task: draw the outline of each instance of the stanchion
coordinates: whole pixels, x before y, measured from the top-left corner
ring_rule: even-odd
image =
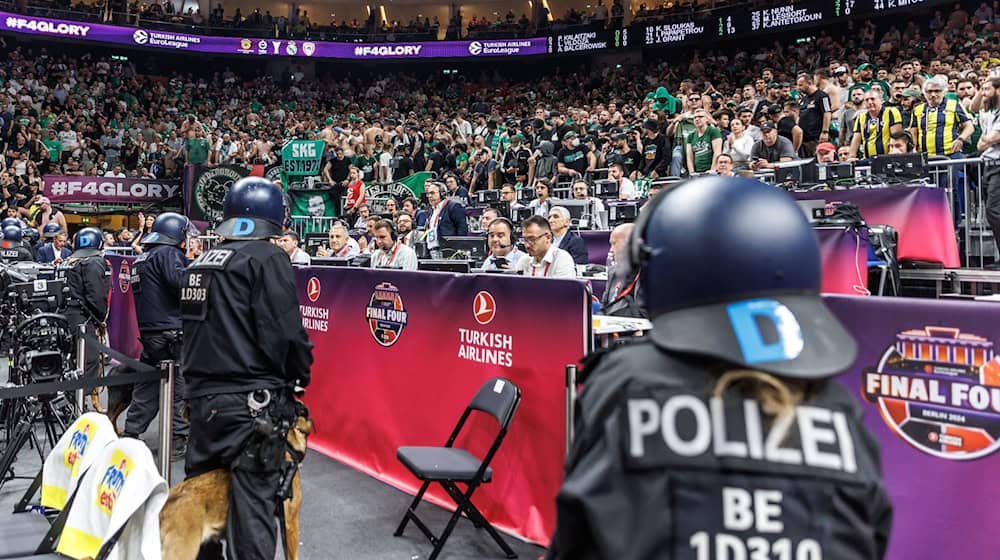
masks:
[[[576,365],[571,364],[566,366],[565,371],[565,397],[566,439],[565,452],[568,457],[574,438],[575,414],[575,404],[577,393],[577,369]]]
[[[79,337],[77,343],[77,378],[81,379],[85,377],[86,367],[86,358],[85,354],[86,350],[86,323],[79,324]],[[76,391],[76,408],[78,414],[84,414],[85,391],[81,388]]]
[[[166,370],[167,375],[161,379],[160,386],[159,437],[159,469],[162,476],[169,481],[171,465],[171,456],[173,405],[174,379],[176,368],[176,361],[162,361],[160,365],[161,371]]]

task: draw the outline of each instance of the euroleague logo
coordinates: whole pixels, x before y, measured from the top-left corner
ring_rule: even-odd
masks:
[[[370,330],[376,342],[383,347],[390,347],[396,343],[407,324],[407,315],[399,289],[391,283],[383,282],[375,287],[366,310],[366,320],[368,321]]]
[[[143,45],[147,43],[149,39],[149,34],[145,31],[140,29],[133,32],[133,40],[138,44]]]
[[[132,281],[131,269],[128,261],[124,260],[121,263],[119,270],[119,286],[120,290],[123,294],[128,292]]]
[[[471,55],[477,55],[481,54],[482,50],[482,44],[477,41],[473,41],[468,45],[468,50]]]
[[[313,276],[308,280],[307,287],[307,296],[310,302],[315,302],[319,299],[321,292],[321,283],[317,277]]]
[[[495,318],[496,312],[496,303],[494,298],[488,291],[481,291],[474,297],[473,312],[475,320],[481,325],[489,324]]]
[[[886,350],[874,371],[864,371],[861,390],[866,399],[879,407],[882,418],[895,434],[918,450],[936,457],[953,460],[970,460],[987,456],[1000,449],[1000,362],[995,355],[994,343],[986,338],[954,328],[929,326],[923,328],[906,330],[897,334],[895,344]]]

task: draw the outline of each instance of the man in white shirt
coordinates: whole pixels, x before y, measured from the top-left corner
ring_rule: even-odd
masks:
[[[107,171],[104,175],[104,177],[109,178],[126,178],[126,175],[123,173],[121,165],[116,164],[112,170]]]
[[[361,253],[360,247],[356,241],[350,237],[348,229],[341,223],[336,223],[331,229],[328,237],[329,247],[319,247],[317,251],[317,257],[350,258],[355,257]]]
[[[312,263],[309,255],[299,247],[299,236],[293,231],[287,231],[281,237],[277,239],[276,244],[289,256],[290,260],[293,265],[301,265],[308,266]]]
[[[552,242],[552,233],[547,220],[540,216],[532,216],[522,221],[523,239],[530,258],[522,258],[516,269],[526,276],[552,278],[576,278],[576,271],[573,259],[569,253],[554,246]]]
[[[493,220],[488,227],[488,243],[490,254],[484,262],[482,267],[482,271],[509,270],[516,270],[520,262],[528,256],[516,248],[514,237],[513,225],[508,219],[500,217]]]
[[[377,248],[372,254],[370,268],[400,268],[404,270],[417,270],[418,260],[415,251],[411,248],[398,241],[394,227],[389,220],[379,220],[374,227],[374,241]]]
[[[600,199],[590,196],[590,185],[584,181],[576,181],[572,187],[573,199],[584,201],[589,201],[589,207],[586,213],[588,220],[588,226],[594,229],[605,229],[606,225],[601,215],[605,212],[605,207]],[[581,224],[581,228],[586,227]]]
[[[623,165],[619,163],[614,163],[609,168],[608,173],[609,179],[617,181],[619,189],[619,200],[634,200],[638,198],[638,193],[634,184],[626,175],[625,170]]]

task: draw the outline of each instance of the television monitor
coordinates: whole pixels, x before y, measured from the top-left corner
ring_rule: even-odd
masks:
[[[524,187],[517,191],[517,200],[521,202],[529,202],[535,199],[537,195],[536,193],[536,189],[529,187]]]
[[[467,259],[479,262],[485,260],[488,255],[487,245],[485,236],[447,236],[442,238],[441,243],[442,252],[447,258],[460,256]]]
[[[618,204],[608,204],[608,212],[609,222],[617,224],[631,222],[636,219],[639,211],[639,206],[638,202],[629,202]]]
[[[311,257],[311,265],[314,266],[337,267],[344,267],[351,266],[353,258],[349,257],[345,258],[333,257]]]
[[[512,223],[519,224],[524,220],[535,214],[534,209],[526,207],[516,208],[512,213],[511,216]]]
[[[905,154],[890,154],[877,156],[872,160],[871,169],[871,174],[880,177],[923,179],[929,176],[924,155],[920,153],[907,153]]]
[[[328,234],[324,233],[307,233],[304,238],[304,251],[311,257],[316,257],[317,252],[320,247],[327,245],[328,239]]]
[[[497,190],[480,190],[475,193],[476,198],[479,204],[484,205],[500,201],[500,192]]]
[[[457,259],[440,259],[436,260],[430,259],[418,260],[418,271],[424,271],[462,273],[469,273],[472,267],[470,261]]]
[[[608,179],[609,180],[600,180],[596,181],[593,188],[594,190],[594,196],[605,198],[617,198],[619,194],[619,185],[617,181]]]

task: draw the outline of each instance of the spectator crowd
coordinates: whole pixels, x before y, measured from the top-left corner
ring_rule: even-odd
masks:
[[[241,73],[229,68],[208,72],[151,72],[141,63],[65,49],[28,47],[7,40],[0,69],[0,139],[4,156],[0,171],[4,207],[28,214],[41,192],[42,174],[161,178],[179,176],[184,165],[275,164],[283,144],[290,139],[323,139],[327,147],[324,177],[329,184],[386,183],[420,171],[431,171],[471,194],[484,189],[552,186],[559,175],[570,181],[617,163],[619,181],[705,173],[764,169],[792,157],[868,158],[902,145],[936,156],[977,153],[977,139],[995,111],[986,92],[1000,60],[996,31],[1000,26],[999,3],[982,3],[970,14],[961,4],[917,21],[850,21],[840,30],[822,30],[807,43],[776,42],[747,50],[736,47],[704,50],[646,65],[552,70],[544,80],[503,78],[498,71],[474,77],[418,74],[394,69],[371,75],[322,74],[314,80],[295,73],[279,78]]]

